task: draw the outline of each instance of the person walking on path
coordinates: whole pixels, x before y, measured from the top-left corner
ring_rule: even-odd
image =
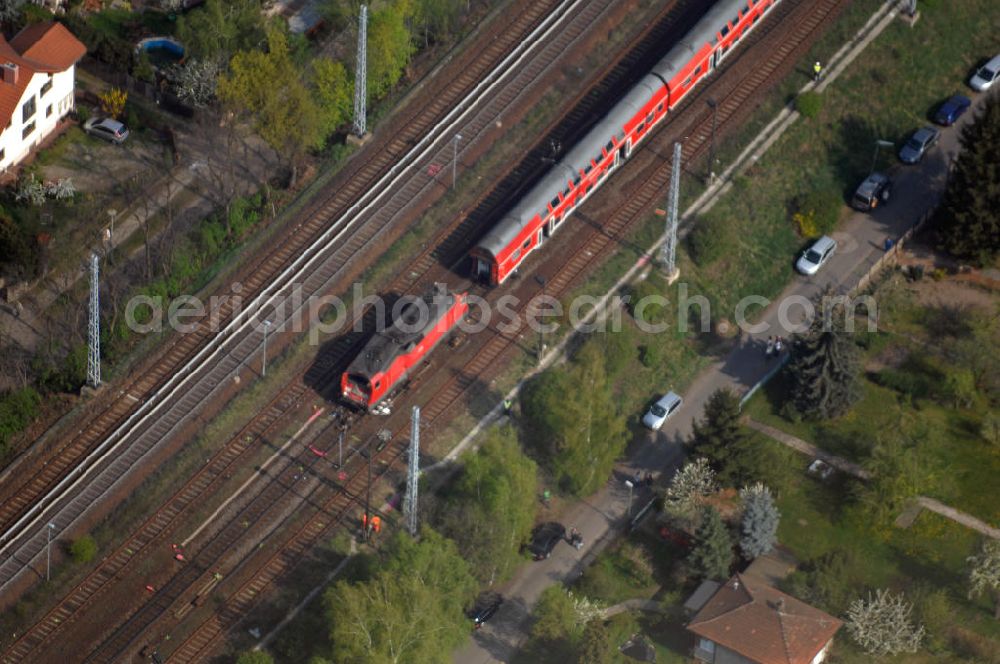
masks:
[[[769,358],[773,355],[775,347],[775,343],[772,336],[769,336],[767,340],[765,351],[765,356]]]
[[[813,67],[814,81],[817,82],[820,80],[822,70],[822,66],[820,62],[816,61]]]
[[[780,355],[784,347],[784,343],[782,337],[778,336],[776,340],[774,345],[774,349],[775,355]]]

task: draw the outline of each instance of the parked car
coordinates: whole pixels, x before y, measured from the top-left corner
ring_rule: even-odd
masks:
[[[129,136],[129,130],[124,124],[116,120],[109,118],[94,117],[86,120],[83,126],[84,131],[93,136],[118,144],[122,144]]]
[[[532,540],[528,547],[528,550],[536,561],[548,559],[556,545],[565,538],[566,530],[562,524],[555,522],[549,522],[537,526],[533,532],[532,536]]]
[[[861,211],[867,211],[887,202],[890,198],[892,183],[888,176],[879,172],[873,172],[859,185],[852,199],[852,206]]]
[[[680,396],[671,391],[666,394],[653,403],[642,419],[643,425],[654,431],[659,430],[667,419],[675,412],[679,409],[683,401]]]
[[[480,594],[472,608],[467,612],[467,616],[473,621],[474,629],[479,629],[490,619],[495,615],[504,601],[503,595],[493,592],[488,591]]]
[[[934,122],[940,125],[949,126],[955,123],[971,105],[971,99],[962,95],[954,95],[941,104],[934,116]]]
[[[930,148],[936,144],[940,136],[939,130],[933,127],[927,126],[915,131],[900,150],[899,157],[902,162],[909,164],[914,164],[919,162]]]
[[[978,69],[969,81],[969,85],[975,90],[981,92],[988,90],[1000,77],[1000,55],[997,55],[984,65]]]
[[[814,275],[830,258],[834,254],[837,247],[837,242],[828,236],[822,236],[810,247],[802,254],[796,263],[796,268],[801,274],[808,275]]]

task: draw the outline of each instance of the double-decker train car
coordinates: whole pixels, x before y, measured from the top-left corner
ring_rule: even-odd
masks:
[[[711,73],[737,44],[779,0],[720,0],[698,22],[692,30],[661,59],[648,75],[638,82],[608,114],[471,250],[473,278],[492,286],[502,284],[528,256],[550,238],[572,212],[619,166],[628,158],[641,140],[677,106],[697,83]]]
[[[458,324],[468,311],[467,293],[449,294],[444,284],[436,284],[425,296],[406,296],[397,303],[399,314],[388,328],[378,331],[341,376],[341,396],[347,403],[360,408],[375,409]]]

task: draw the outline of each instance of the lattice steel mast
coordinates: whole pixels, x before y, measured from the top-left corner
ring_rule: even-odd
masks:
[[[353,128],[353,133],[360,138],[366,134],[366,88],[367,66],[367,5],[361,5],[359,17],[359,28],[355,85]]]
[[[94,388],[99,387],[101,380],[100,353],[99,292],[99,259],[96,253],[92,253],[90,264],[90,287],[88,333],[87,383]]]
[[[416,536],[418,528],[418,522],[417,518],[418,510],[419,457],[419,434],[420,410],[419,406],[414,406],[412,412],[411,435],[406,493],[404,499],[404,512],[406,527],[411,536]]]
[[[666,240],[662,247],[661,259],[669,278],[673,279],[677,272],[676,263],[676,253],[678,218],[678,208],[680,181],[682,147],[679,142],[674,145],[666,226]]]

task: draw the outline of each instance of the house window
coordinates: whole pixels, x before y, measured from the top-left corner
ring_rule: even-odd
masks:
[[[700,649],[708,653],[714,653],[716,644],[712,641],[708,639],[701,638],[699,641],[699,649]]]
[[[51,104],[47,106],[46,113],[46,117],[47,117],[51,116],[53,107],[52,106]]]
[[[26,126],[25,126],[22,132],[22,139],[23,139],[30,135],[35,129],[35,123],[33,122]]]
[[[52,87],[53,83],[51,73],[46,83],[44,83],[40,90],[40,96],[44,96]]]
[[[33,95],[28,101],[23,104],[22,109],[22,121],[25,122],[32,117],[33,117],[36,111],[36,100]]]

